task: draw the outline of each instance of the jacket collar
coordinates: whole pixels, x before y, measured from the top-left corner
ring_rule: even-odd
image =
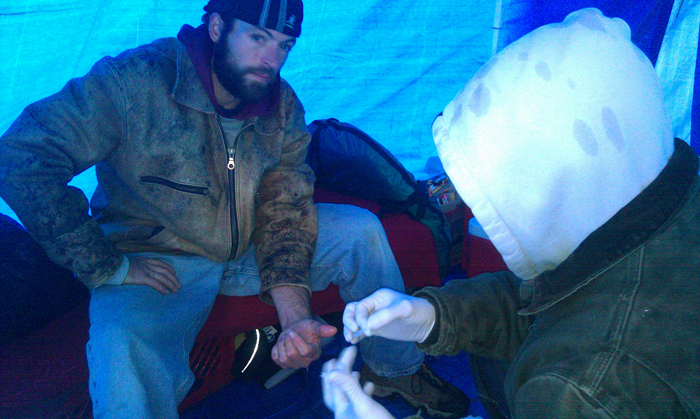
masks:
[[[521,293],[524,299],[532,301],[527,308],[520,310],[520,314],[527,315],[536,313],[553,306],[590,282],[612,263],[648,241],[676,212],[686,200],[691,184],[697,179],[698,169],[698,157],[691,147],[681,140],[676,139],[674,152],[665,168],[653,182],[602,226],[589,235],[570,256],[555,269],[545,272],[531,280],[522,282]]]
[[[259,103],[251,103],[245,102],[233,110],[226,110],[218,104],[214,92],[213,82],[211,76],[211,59],[213,52],[213,44],[208,36],[205,24],[195,28],[184,24],[177,37],[181,44],[177,54],[177,77],[172,93],[175,100],[184,105],[209,114],[219,114],[226,117],[243,120],[256,117],[274,115],[280,103],[280,80],[274,85],[270,96]]]

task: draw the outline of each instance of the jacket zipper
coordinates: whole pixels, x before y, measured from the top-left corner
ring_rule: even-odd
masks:
[[[234,259],[236,255],[238,246],[238,239],[240,236],[238,229],[236,213],[236,209],[235,176],[235,146],[228,149],[228,161],[227,165],[231,196],[230,212],[232,241],[232,245],[230,259]],[[234,235],[238,235],[234,242]],[[235,241],[235,247],[233,244]]]
[[[227,168],[230,172],[231,171],[235,169],[235,149],[234,147],[230,147],[229,149],[228,147],[228,159]]]
[[[238,246],[238,239],[240,235],[238,231],[236,212],[235,174],[235,148],[238,137],[237,135],[233,145],[234,146],[226,148],[227,158],[227,162],[226,166],[228,175],[230,196],[231,196],[231,201],[229,206],[230,216],[231,240],[231,250],[229,258],[231,261],[235,258]],[[226,147],[226,140],[221,123],[221,117],[217,114],[216,118],[224,145]]]

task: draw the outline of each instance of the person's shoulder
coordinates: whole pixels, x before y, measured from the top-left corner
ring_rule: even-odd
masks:
[[[119,78],[123,80],[132,79],[136,80],[157,78],[171,80],[170,85],[175,77],[179,52],[182,45],[176,38],[161,38],[149,43],[130,49],[124,51],[114,57],[108,56],[103,58],[95,67],[108,66],[111,72]]]
[[[280,79],[280,90],[281,94],[286,95],[292,95],[296,96],[296,94],[291,86],[285,79],[281,78]]]
[[[299,109],[303,112],[303,106],[291,85],[284,79],[280,78],[280,96],[281,102],[285,104],[286,107],[292,106]]]
[[[126,50],[121,53],[114,58],[115,61],[125,61],[136,60],[140,61],[144,60],[151,61],[161,59],[176,61],[178,52],[182,44],[175,38],[162,38],[154,40],[150,43]]]

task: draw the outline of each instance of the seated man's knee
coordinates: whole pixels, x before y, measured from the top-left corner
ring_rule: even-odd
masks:
[[[334,205],[334,210],[335,214],[329,214],[332,222],[327,227],[338,229],[343,240],[350,241],[361,242],[367,244],[375,243],[381,241],[385,236],[382,224],[375,214],[363,208],[351,205]],[[323,221],[320,215],[320,221]]]
[[[145,335],[144,331],[140,331],[138,325],[121,322],[110,322],[97,325],[93,325],[90,330],[90,339],[92,346],[102,346],[115,349],[120,348],[120,349],[132,347],[135,342],[142,340],[141,336]]]

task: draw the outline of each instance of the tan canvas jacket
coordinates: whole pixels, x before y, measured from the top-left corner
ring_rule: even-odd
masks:
[[[123,253],[142,251],[198,254],[220,262],[238,257],[248,248],[252,238],[257,245],[262,283],[261,296],[267,300],[266,291],[273,285],[290,284],[308,287],[310,262],[317,237],[316,211],[312,201],[314,174],[304,162],[310,136],[305,124],[303,107],[287,82],[281,82],[280,102],[272,114],[246,120],[236,139],[235,154],[227,150],[216,112],[204,90],[184,46],[175,38],[167,38],[99,61],[86,76],[71,80],[59,93],[28,106],[0,140],[0,195],[13,208],[27,229],[57,263],[71,270],[90,289],[107,281],[121,265]],[[72,177],[96,164],[99,186],[91,201],[92,217],[88,215],[87,199],[80,190],[67,186]],[[231,158],[236,165],[233,171],[226,168]]]

